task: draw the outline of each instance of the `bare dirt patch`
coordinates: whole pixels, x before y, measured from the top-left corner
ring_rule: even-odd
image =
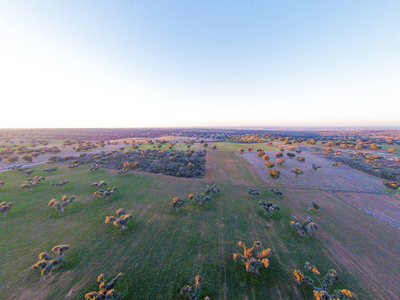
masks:
[[[334,193],[356,207],[368,213],[373,216],[390,224],[400,229],[400,200],[396,199],[389,195],[377,194],[354,193],[338,192]]]
[[[384,187],[380,179],[353,169],[345,165],[341,165],[334,167],[331,162],[320,156],[310,153],[306,153],[296,154],[296,157],[292,158],[287,157],[286,152],[283,151],[285,162],[281,167],[276,164],[276,152],[266,152],[270,157],[270,161],[275,163],[275,169],[280,171],[281,174],[279,179],[274,180],[269,177],[268,173],[271,169],[267,168],[263,159],[253,152],[247,152],[242,155],[255,169],[260,176],[267,184],[271,186],[301,188],[313,188],[320,189],[326,188],[340,190],[374,192],[384,192]],[[293,168],[299,168],[305,173],[296,178],[292,172]],[[316,171],[312,168],[313,163],[322,167]],[[301,162],[296,159],[300,156],[305,157],[305,162]]]
[[[315,237],[326,245],[325,251],[338,263],[338,267],[344,266],[361,285],[368,286],[367,290],[372,290],[376,292],[375,298],[369,295],[373,299],[396,299],[400,293],[400,287],[397,283],[395,278],[400,278],[400,263],[398,259],[400,252],[400,231],[382,222],[343,202],[327,192],[323,191],[283,189],[284,195],[288,200],[285,204],[291,208],[291,213],[303,220],[309,214],[320,227]],[[306,209],[312,200],[319,203],[321,207],[319,211],[310,214]],[[349,279],[343,274],[343,282],[349,283]]]

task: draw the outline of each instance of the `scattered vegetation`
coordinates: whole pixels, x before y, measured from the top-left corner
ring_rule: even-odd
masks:
[[[68,180],[64,180],[56,183],[50,183],[50,186],[58,186],[62,188],[63,186],[69,183],[69,182]]]
[[[201,288],[201,283],[202,279],[201,276],[197,275],[196,277],[195,275],[195,284],[193,289],[193,287],[188,285],[182,288],[180,292],[180,295],[184,296],[182,295],[188,294],[190,300],[198,300],[200,296]],[[210,300],[210,298],[206,296],[204,300]]]
[[[291,172],[292,173],[294,173],[295,177],[296,178],[298,177],[296,176],[303,175],[303,171],[302,170],[298,168],[294,168]]]
[[[318,227],[316,223],[315,224],[309,215],[303,223],[302,223],[294,216],[292,216],[291,226],[295,229],[298,234],[302,236],[312,236],[314,232],[318,230]]]
[[[19,188],[24,189],[28,188],[32,190],[32,188],[38,185],[44,181],[45,179],[45,177],[37,176],[33,177],[35,178],[31,178],[29,179],[19,186]]]
[[[49,207],[53,207],[57,210],[61,212],[64,212],[64,208],[68,206],[74,201],[76,197],[74,196],[69,197],[69,199],[65,194],[60,201],[55,200],[57,199],[52,199],[48,204]]]
[[[12,202],[4,202],[0,203],[0,213],[2,216],[6,216],[6,213],[12,209],[12,206],[15,204]]]
[[[216,193],[220,193],[220,188],[216,185],[215,184],[211,186],[209,185],[207,185],[206,188],[205,194],[210,194],[211,196]]]
[[[313,276],[314,280],[309,276],[305,276],[300,270],[296,269],[293,272],[294,277],[295,281],[299,284],[305,283],[312,286],[313,290],[313,294],[316,300],[327,300],[331,299],[333,300],[358,299],[356,294],[346,289],[334,290],[333,293],[330,290],[334,283],[339,280],[338,273],[334,269],[330,269],[322,279],[320,273],[315,266],[306,261],[304,268],[305,268],[305,272]]]
[[[383,181],[383,185],[391,189],[397,190],[399,188],[399,184],[395,182],[389,182]]]
[[[269,176],[273,179],[278,179],[280,176],[280,171],[274,169],[268,172]]]
[[[274,253],[270,248],[266,249],[262,249],[262,251],[257,253],[256,248],[262,248],[262,245],[260,241],[256,241],[251,248],[247,248],[243,242],[239,241],[238,243],[239,247],[243,247],[243,255],[236,253],[233,254],[233,258],[235,263],[241,260],[245,265],[247,272],[258,274],[261,267],[263,264],[267,269],[269,266],[269,257]]]
[[[250,188],[250,186],[247,190],[247,193],[251,195],[252,195],[252,197],[260,195],[259,190],[256,188]]]
[[[175,196],[172,200],[172,206],[178,213],[180,209],[180,208],[184,206],[185,202],[183,199],[176,197]]]
[[[266,202],[265,200],[261,200],[258,204],[264,211],[264,215],[268,217],[272,217],[274,213],[280,211],[280,207],[277,205],[275,205],[270,202]]]
[[[193,198],[196,203],[201,206],[208,202],[211,202],[211,197],[209,196],[207,196],[203,193],[197,193],[197,195]]]
[[[121,295],[114,289],[115,287],[117,282],[123,274],[121,273],[120,273],[108,283],[104,276],[104,274],[100,274],[97,279],[97,282],[99,282],[99,291],[97,292],[91,292],[86,294],[85,296],[85,300],[95,300],[116,299]]]
[[[105,224],[106,223],[112,223],[113,225],[118,227],[119,225],[121,228],[121,230],[125,230],[127,228],[126,226],[129,220],[132,219],[132,214],[128,214],[121,208],[116,211],[117,217],[111,216],[106,216]]]
[[[322,167],[314,164],[312,164],[312,168],[316,171]]]
[[[111,195],[114,195],[117,189],[115,186],[112,188],[107,188],[106,190],[100,189],[98,191],[94,192],[94,196],[96,196],[104,199],[105,200],[109,200]]]
[[[45,168],[41,170],[44,172],[54,172],[58,170],[58,167],[56,166],[51,168]]]
[[[318,210],[320,207],[318,203],[317,205],[317,203],[313,201],[310,206],[309,206],[307,210],[309,211],[314,210]]]
[[[282,195],[282,193],[279,188],[274,188],[269,190],[275,194],[273,195],[279,195],[277,196]]]
[[[38,258],[40,258],[38,262],[32,266],[32,269],[42,269],[41,274],[43,275],[47,275],[57,268],[62,264],[66,262],[64,256],[64,252],[70,249],[69,245],[59,245],[52,248],[52,251],[57,254],[55,257],[52,257],[45,252],[40,253]]]

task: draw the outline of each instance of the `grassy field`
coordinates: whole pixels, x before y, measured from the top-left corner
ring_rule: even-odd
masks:
[[[13,143],[4,141],[5,140],[0,140],[0,145],[4,145],[10,147],[14,145],[23,146],[28,146],[28,148],[31,144],[31,139],[27,139],[15,139]],[[63,140],[49,140],[47,146],[57,145],[60,144],[60,146],[63,142]],[[38,147],[42,147],[44,145],[38,144]],[[24,143],[20,143],[20,140],[24,141],[22,142]]]
[[[57,172],[50,174],[40,171],[42,167],[34,167],[36,175],[48,176],[46,181],[32,190],[19,190],[17,186],[27,180],[27,175],[15,171],[0,173],[0,180],[7,184],[0,188],[0,201],[12,201],[16,204],[6,217],[0,217],[0,297],[6,299],[62,299],[70,291],[72,299],[82,299],[86,292],[97,290],[96,278],[101,273],[111,277],[121,271],[125,274],[117,284],[117,290],[123,295],[118,299],[188,299],[180,296],[179,291],[184,285],[192,284],[196,274],[203,277],[201,300],[207,295],[213,299],[309,299],[313,296],[310,288],[296,285],[290,273],[296,268],[302,268],[306,259],[316,265],[323,273],[334,267],[344,279],[335,287],[345,287],[357,293],[364,299],[389,299],[400,292],[393,279],[400,277],[397,251],[400,247],[398,231],[370,217],[326,194],[311,195],[289,192],[280,197],[273,196],[246,160],[236,153],[239,144],[218,143],[220,151],[208,151],[206,174],[204,180],[175,178],[161,175],[134,173],[119,175],[115,171],[101,170],[91,173],[86,166],[71,170],[61,166]],[[274,251],[269,268],[263,269],[259,275],[247,273],[243,264],[233,262],[232,254],[241,250],[236,244],[240,239],[248,246],[259,239],[265,248],[270,247]],[[314,215],[322,230],[315,236],[308,238],[298,236],[289,225],[291,214],[304,218],[305,208],[312,197],[324,197],[323,208]],[[42,277],[39,272],[29,267],[37,261],[37,255],[43,251],[51,252],[52,247],[61,243],[70,244],[71,249],[65,253],[67,263],[48,277]],[[187,199],[189,193],[201,192],[208,183],[219,185],[222,192],[213,198],[212,203],[200,207]],[[125,232],[104,222],[105,216],[114,214],[119,207],[134,215]],[[94,188],[88,187],[92,182],[102,180],[119,189],[109,201],[93,197]],[[257,205],[260,198],[281,205],[281,216],[271,220],[267,219]],[[77,196],[76,201],[62,214],[46,205],[53,198],[60,199],[64,194]],[[380,262],[383,271],[394,277],[379,287],[380,279],[369,275]],[[186,204],[179,214],[170,207],[171,199],[177,196],[186,199]],[[248,186],[258,187],[262,195],[254,199],[246,193]],[[65,178],[71,182],[62,189],[48,184]],[[363,221],[370,225],[361,231]],[[345,215],[346,222],[336,224]],[[358,259],[349,265],[349,257]],[[236,152],[225,151],[232,146]],[[370,252],[369,247],[378,247]],[[354,221],[348,216],[356,216]]]

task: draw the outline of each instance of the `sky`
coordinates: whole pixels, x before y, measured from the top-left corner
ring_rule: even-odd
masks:
[[[0,128],[187,127],[253,126],[400,126],[400,1],[172,1],[45,1],[0,1]]]

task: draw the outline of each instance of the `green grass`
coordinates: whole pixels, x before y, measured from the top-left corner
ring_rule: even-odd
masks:
[[[14,139],[14,143],[7,142],[3,141],[0,141],[0,145],[4,145],[10,147],[14,145],[23,146],[27,146],[30,148],[31,143],[30,140],[32,139],[26,139],[22,138],[22,139]],[[49,146],[57,144],[62,144],[63,142],[63,140],[49,140],[47,147],[48,146]],[[36,147],[43,147],[43,145],[37,143],[38,146]],[[24,142],[25,143],[20,143],[20,140],[23,140]]]
[[[243,143],[221,142],[217,142],[213,143],[209,142],[207,147],[204,147],[203,144],[197,143],[193,144],[189,149],[198,150],[216,151],[211,148],[212,145],[216,145],[218,151],[238,151],[242,147],[246,152],[248,148],[253,148],[252,152],[258,149],[262,149],[265,151],[273,151],[279,149],[276,147],[268,146],[267,144],[259,143]],[[161,148],[158,148],[156,143],[152,145],[150,144],[142,144],[137,150],[157,149],[156,150],[162,149],[165,150],[169,150],[169,143],[163,144]],[[173,150],[185,151],[188,149],[186,144],[181,143],[177,143],[172,149]],[[132,150],[132,146],[127,146],[129,147],[125,147],[125,150]],[[152,146],[156,146],[154,149]]]
[[[12,201],[16,203],[9,215],[0,218],[0,295],[6,299],[62,299],[72,289],[73,299],[82,299],[86,292],[98,290],[96,279],[101,272],[107,277],[115,276],[119,271],[125,273],[115,288],[123,295],[118,299],[187,299],[180,296],[179,291],[184,285],[192,284],[195,275],[201,275],[203,279],[201,299],[207,296],[216,299],[310,299],[312,294],[310,288],[297,286],[292,279],[293,268],[302,268],[306,260],[312,261],[323,273],[334,266],[347,280],[337,286],[346,287],[363,296],[376,293],[364,285],[362,280],[349,275],[349,270],[339,261],[334,261],[324,240],[318,236],[309,238],[300,237],[291,230],[289,223],[292,212],[285,197],[275,197],[262,185],[260,180],[239,155],[234,152],[211,151],[208,163],[213,164],[213,181],[184,179],[141,173],[132,173],[117,175],[115,171],[101,170],[91,173],[86,166],[71,170],[61,166],[54,174],[42,172],[40,166],[33,168],[37,171],[33,174],[47,176],[47,181],[32,190],[19,190],[17,186],[28,178],[25,174],[13,171],[0,174],[0,180],[7,184],[0,188],[0,201]],[[232,253],[242,251],[236,244],[240,239],[248,246],[259,239],[265,247],[271,247],[275,253],[270,260],[270,267],[257,275],[247,273],[243,264],[233,262]],[[42,278],[39,271],[29,268],[36,262],[38,254],[62,243],[71,245],[71,249],[65,253],[67,263],[47,278]],[[222,193],[213,197],[212,203],[199,207],[186,198],[192,193],[204,191],[205,184],[214,183],[220,186]],[[134,215],[125,232],[105,222],[105,216],[114,214],[119,207]],[[111,186],[117,186],[117,193],[108,201],[92,197],[95,188],[88,187],[93,181],[105,180]],[[268,199],[281,206],[280,216],[271,220],[264,217],[257,204],[260,199]],[[76,201],[61,214],[46,204],[53,198],[60,199],[64,194],[77,196]],[[178,213],[170,207],[171,199],[176,196],[186,199],[186,205]],[[261,198],[253,198],[246,193],[249,183],[261,190]],[[71,182],[63,188],[49,186],[49,182],[54,182],[65,179]],[[228,143],[220,143],[221,151],[230,149]],[[233,179],[227,180],[230,173]]]

